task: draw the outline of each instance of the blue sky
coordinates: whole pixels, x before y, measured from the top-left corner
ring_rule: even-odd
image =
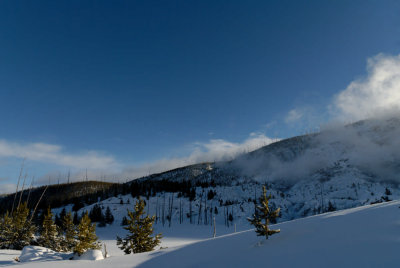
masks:
[[[21,161],[25,157],[27,176],[41,178],[50,174],[64,174],[70,169],[78,177],[87,168],[92,176],[130,177],[163,169],[196,161],[219,159],[268,143],[274,138],[283,138],[304,133],[332,119],[331,106],[342,107],[336,103],[338,94],[348,89],[352,82],[371,76],[368,60],[378,62],[375,67],[383,60],[376,55],[388,55],[393,58],[399,53],[400,39],[400,4],[395,1],[0,1],[0,185],[10,187],[15,183]]]

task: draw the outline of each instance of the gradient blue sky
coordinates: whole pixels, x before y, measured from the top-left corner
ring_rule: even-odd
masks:
[[[327,108],[333,97],[359,77],[366,76],[366,60],[380,53],[398,55],[400,45],[400,5],[397,1],[15,1],[0,1],[0,139],[6,151],[32,149],[56,154],[49,157],[27,156],[28,175],[40,177],[49,172],[82,171],[83,166],[50,157],[106,157],[116,171],[165,159],[185,158],[197,150],[203,151],[212,150],[213,142],[220,144],[225,142],[239,146],[254,137],[281,138],[299,134],[329,119]],[[15,154],[9,152],[0,157],[0,186],[14,183],[23,153]],[[296,122],[288,119],[288,113],[297,109],[304,111],[319,111],[315,115]]]

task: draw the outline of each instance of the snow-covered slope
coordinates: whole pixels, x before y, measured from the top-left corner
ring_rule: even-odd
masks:
[[[281,233],[273,236],[266,240],[261,237],[257,237],[253,229],[220,236],[216,238],[185,240],[196,235],[191,233],[191,230],[200,230],[189,225],[184,233],[178,230],[175,236],[173,232],[167,235],[165,244],[168,248],[151,252],[125,256],[120,253],[101,261],[41,261],[17,264],[22,267],[37,267],[44,268],[56,266],[61,267],[133,267],[258,267],[266,266],[281,267],[398,267],[400,256],[398,252],[400,245],[400,201],[371,205],[299,219],[278,224],[272,227],[281,229]],[[12,265],[17,263],[10,261],[10,257],[15,251],[0,250],[0,265]],[[111,233],[115,231],[115,226],[103,228]],[[109,249],[116,242],[109,239]]]
[[[338,126],[328,128],[316,134],[301,136],[283,140],[269,145],[250,153],[245,154],[229,162],[207,163],[189,166],[143,178],[138,180],[145,183],[153,181],[190,181],[193,185],[197,185],[195,202],[198,206],[203,194],[203,201],[209,190],[217,193],[208,204],[215,207],[219,204],[229,204],[220,207],[233,212],[237,219],[246,217],[251,214],[254,200],[261,194],[261,185],[266,184],[273,198],[271,203],[282,208],[282,220],[288,220],[334,210],[348,208],[400,198],[399,184],[400,180],[400,119],[394,118],[362,121],[342,127]]]

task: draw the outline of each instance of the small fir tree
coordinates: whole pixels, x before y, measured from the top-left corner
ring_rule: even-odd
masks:
[[[59,234],[57,228],[57,226],[53,220],[53,215],[51,211],[50,207],[49,207],[46,214],[45,214],[41,230],[40,236],[38,240],[39,245],[56,251],[60,251],[61,250],[60,245],[60,241]]]
[[[11,242],[11,240],[13,236],[13,230],[12,226],[13,222],[12,218],[7,211],[1,218],[0,216],[0,249],[6,249],[10,248]]]
[[[114,217],[109,207],[107,207],[105,214],[105,222],[108,224],[112,224],[114,221]]]
[[[135,205],[135,211],[128,211],[128,226],[124,227],[128,232],[127,236],[123,239],[117,236],[117,244],[121,250],[125,251],[125,254],[146,252],[153,250],[156,246],[160,244],[162,235],[158,234],[152,237],[154,231],[153,226],[155,220],[155,216],[149,217],[147,214],[146,217],[144,212],[145,206],[145,202],[139,198]]]
[[[72,216],[71,212],[69,212],[63,217],[62,221],[63,233],[63,239],[61,245],[62,250],[67,252],[71,251],[75,248],[76,244],[76,234],[77,236],[76,226],[74,225]]]
[[[7,238],[8,242],[8,248],[13,249],[19,250],[26,246],[31,244],[33,240],[36,229],[35,225],[31,223],[30,216],[30,211],[28,207],[26,202],[21,204],[16,208],[11,216],[12,222],[10,226],[11,233],[9,238]]]
[[[280,208],[273,211],[272,212],[269,206],[269,200],[271,199],[271,195],[267,196],[266,192],[266,188],[267,187],[263,186],[263,195],[259,198],[260,205],[256,205],[256,212],[252,218],[248,218],[248,220],[251,224],[255,226],[256,232],[258,236],[265,236],[267,240],[269,236],[280,232],[280,229],[274,230],[269,229],[269,225],[271,221],[275,221],[278,216],[279,218]]]
[[[121,226],[127,226],[128,224],[128,220],[126,216],[125,215],[122,219],[121,224]]]
[[[87,212],[82,216],[82,217],[79,224],[77,228],[77,243],[74,249],[74,253],[76,253],[79,255],[83,254],[86,250],[91,249],[100,249],[101,247],[100,243],[98,242],[98,238],[95,233],[96,225],[92,224]]]

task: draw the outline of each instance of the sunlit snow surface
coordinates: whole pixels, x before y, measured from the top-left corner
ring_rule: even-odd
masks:
[[[0,250],[0,265],[16,265],[24,267],[95,267],[99,268],[104,267],[260,267],[264,266],[275,267],[399,267],[400,259],[400,200],[386,203],[372,205],[304,218],[277,224],[272,228],[281,228],[281,233],[273,236],[266,240],[256,236],[253,230],[247,230],[220,236],[214,239],[205,237],[210,235],[210,226],[185,225],[177,226],[166,231],[162,246],[168,248],[147,253],[124,256],[122,251],[117,248],[113,237],[122,228],[117,224],[104,228],[99,228],[99,236],[106,243],[111,257],[100,261],[67,260],[59,261],[44,260],[27,263],[17,263],[11,259],[19,255],[19,251]],[[233,231],[231,227],[224,232]]]

